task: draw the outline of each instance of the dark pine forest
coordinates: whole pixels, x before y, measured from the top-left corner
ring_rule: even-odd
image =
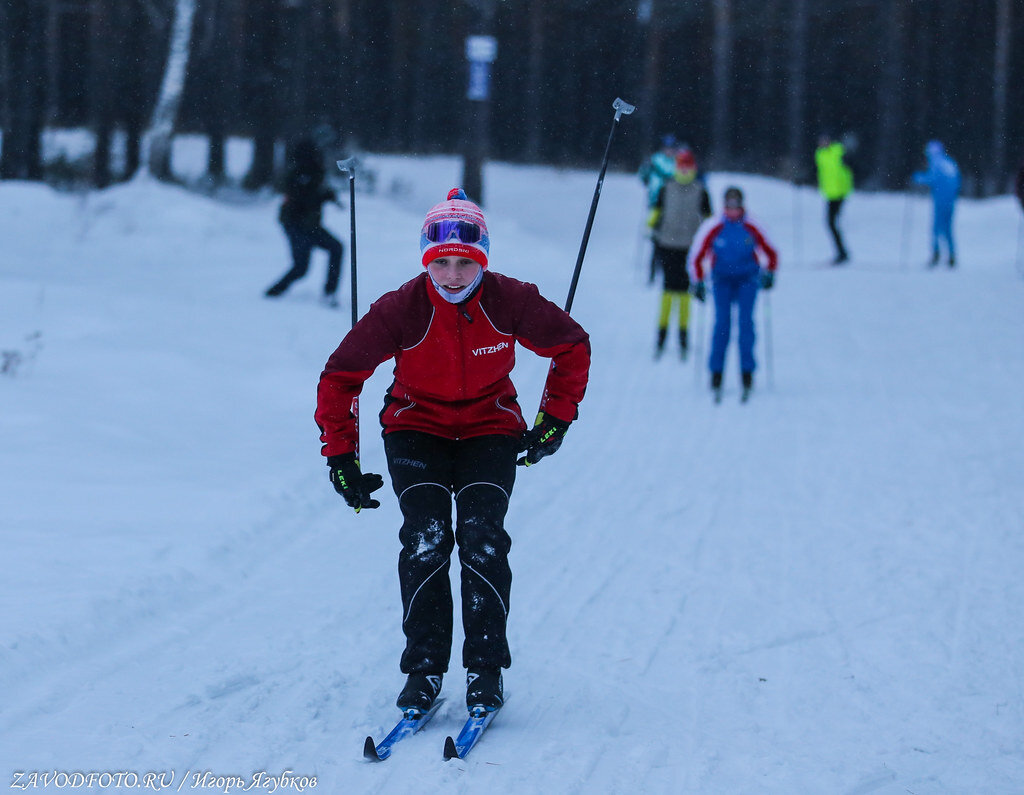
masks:
[[[48,128],[87,128],[97,141],[87,163],[74,164],[80,179],[99,187],[131,176],[146,156],[142,150],[168,64],[173,23],[182,3],[194,3],[185,77],[173,121],[174,133],[197,133],[210,138],[209,176],[223,180],[225,139],[240,135],[256,142],[246,188],[272,184],[280,165],[279,146],[311,134],[339,152],[464,153],[480,147],[489,160],[574,166],[594,165],[602,151],[616,95],[639,106],[615,147],[613,168],[633,169],[667,132],[690,144],[707,168],[744,170],[801,181],[811,180],[814,143],[823,131],[855,144],[851,161],[862,188],[901,188],[921,161],[922,146],[931,138],[941,139],[963,168],[966,192],[981,196],[1007,190],[1024,156],[1024,110],[1019,98],[1024,77],[1024,6],[1010,0],[374,0],[0,0],[0,177],[24,179],[53,179],[39,140]],[[470,35],[492,35],[498,44],[487,101],[468,100],[465,40]],[[161,173],[173,179],[173,161]]]

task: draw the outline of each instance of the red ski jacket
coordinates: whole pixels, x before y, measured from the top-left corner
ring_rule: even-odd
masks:
[[[514,365],[516,341],[540,356],[552,358],[540,410],[566,422],[574,420],[587,384],[590,359],[589,336],[569,314],[540,295],[536,286],[487,270],[477,292],[463,304],[453,305],[440,296],[424,273],[375,301],[330,357],[319,381],[315,419],[320,429],[324,457],[356,450],[356,423],[350,407],[379,363],[395,358],[394,381],[388,389],[380,419],[385,433],[401,430],[419,430],[453,440],[490,434],[519,436],[526,428],[510,376]]]

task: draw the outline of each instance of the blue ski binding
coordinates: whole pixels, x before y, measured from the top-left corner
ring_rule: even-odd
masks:
[[[375,745],[372,736],[367,736],[364,745],[363,755],[366,760],[376,762],[386,760],[391,754],[394,746],[402,740],[416,733],[426,725],[435,714],[445,699],[439,697],[428,712],[423,713],[413,709],[406,710],[403,716],[392,730],[380,743]]]

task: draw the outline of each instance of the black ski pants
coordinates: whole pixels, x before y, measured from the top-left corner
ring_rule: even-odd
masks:
[[[400,431],[385,434],[384,441],[390,476],[403,516],[399,569],[406,647],[401,659],[401,672],[443,673],[448,670],[451,653],[453,625],[453,604],[449,576],[451,555],[457,542],[461,567],[461,596],[464,633],[463,666],[469,670],[494,669],[512,664],[506,634],[511,578],[508,556],[511,540],[503,525],[516,475],[517,438],[497,434],[454,441],[416,431]],[[456,516],[453,531],[452,510],[453,496]]]
[[[324,295],[333,295],[337,290],[340,278],[344,245],[322,226],[318,226],[310,231],[291,226],[284,226],[292,256],[293,266],[282,278],[269,289],[268,293],[272,295],[281,295],[296,281],[303,277],[308,272],[312,251],[316,248],[324,249],[328,255],[328,270],[324,288]]]
[[[837,258],[846,259],[848,255],[838,225],[838,220],[842,207],[844,199],[841,198],[828,201],[827,210],[827,224],[832,235],[835,245]]]

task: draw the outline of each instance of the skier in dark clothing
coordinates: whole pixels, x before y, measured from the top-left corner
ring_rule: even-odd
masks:
[[[308,270],[313,248],[323,248],[328,254],[328,271],[323,294],[323,301],[331,306],[337,306],[336,294],[340,278],[343,249],[343,244],[322,226],[322,205],[329,201],[337,203],[335,192],[324,185],[325,173],[320,150],[311,140],[303,139],[296,144],[293,154],[293,165],[286,178],[283,201],[278,216],[289,242],[293,263],[292,268],[265,292],[267,297],[281,296],[292,283],[303,277]]]
[[[711,215],[712,209],[704,180],[698,174],[696,161],[691,150],[685,147],[676,152],[674,172],[662,185],[656,196],[648,221],[653,233],[652,274],[660,269],[663,274],[663,288],[657,327],[656,358],[664,352],[673,304],[678,303],[678,326],[681,358],[685,359],[688,351],[689,281],[686,262],[692,240],[703,220]]]
[[[377,300],[331,355],[319,381],[316,416],[333,485],[355,512],[381,504],[371,494],[384,483],[380,475],[361,472],[357,454],[357,426],[351,408],[365,381],[382,362],[395,359],[394,377],[380,415],[389,474],[403,517],[399,568],[406,646],[399,665],[408,678],[396,704],[410,716],[428,711],[438,695],[451,655],[453,605],[449,579],[450,557],[457,543],[461,565],[462,617],[465,634],[462,661],[467,671],[466,705],[472,710],[496,710],[503,703],[502,670],[512,664],[506,634],[511,578],[507,556],[512,542],[503,525],[518,465],[530,465],[557,451],[584,395],[591,357],[588,334],[563,310],[541,296],[536,286],[488,270],[489,239],[483,212],[456,188],[426,215],[420,236],[421,260],[426,272]],[[528,432],[510,379],[516,342],[538,355],[553,358],[536,424]]]

